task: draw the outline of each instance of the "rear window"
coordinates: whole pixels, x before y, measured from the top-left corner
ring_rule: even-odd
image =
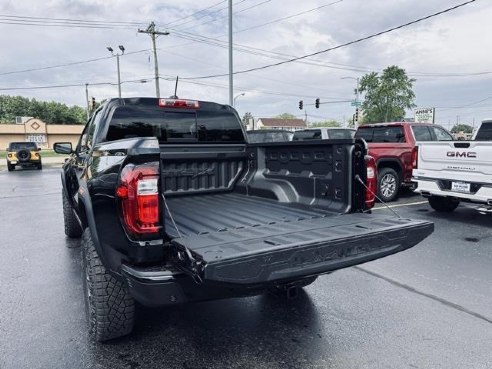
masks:
[[[9,150],[14,151],[24,149],[32,150],[36,150],[37,148],[37,147],[36,143],[32,142],[20,142],[16,143],[11,143],[9,146]]]
[[[245,142],[241,124],[233,112],[221,110],[172,111],[152,106],[144,106],[128,105],[117,107],[114,111],[106,137],[107,141],[138,137],[155,137],[161,142],[237,142]]]
[[[475,138],[475,140],[484,141],[491,141],[492,139],[492,122],[483,122],[479,129]]]
[[[359,128],[355,136],[358,138],[362,138],[366,140],[366,142],[383,143],[405,143],[405,138],[403,128],[399,126],[390,126],[384,127]]]
[[[322,139],[322,137],[321,130],[317,129],[312,129],[314,130],[306,130],[298,131],[294,132],[293,138],[292,139],[293,141],[312,140]]]

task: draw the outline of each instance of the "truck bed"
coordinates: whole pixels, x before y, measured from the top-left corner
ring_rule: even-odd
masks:
[[[218,232],[230,231],[267,225],[275,225],[281,223],[295,222],[300,220],[324,218],[338,215],[334,212],[290,203],[283,203],[269,199],[232,193],[221,193],[217,194],[175,197],[167,199],[168,205],[173,215],[175,221],[182,235],[200,235]],[[167,233],[173,237],[179,236],[167,215],[165,228]]]
[[[204,265],[202,279],[210,281],[243,284],[262,283],[268,281],[286,280],[313,274],[325,273],[401,251],[415,245],[433,232],[433,223],[400,218],[359,213],[339,214],[312,206],[308,208],[298,204],[284,203],[269,199],[232,193],[216,194],[167,198],[168,204],[181,234],[180,238],[169,217],[166,217],[166,232],[174,238],[173,243],[179,248],[188,248]]]

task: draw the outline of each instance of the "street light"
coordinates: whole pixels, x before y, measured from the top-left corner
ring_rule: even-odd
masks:
[[[233,100],[233,107],[235,108],[236,103],[236,99],[240,97],[240,96],[244,96],[245,95],[244,91],[243,93],[236,95]]]
[[[123,45],[119,45],[118,48],[120,49],[121,53],[122,54],[118,53],[114,54],[114,52],[113,48],[108,46],[107,49],[114,57],[115,54],[117,61],[117,65],[118,85],[118,97],[121,98],[121,83],[120,70],[120,66],[119,57],[124,54],[125,50],[124,46]]]

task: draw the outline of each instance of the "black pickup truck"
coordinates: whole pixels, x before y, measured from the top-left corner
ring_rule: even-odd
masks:
[[[126,98],[109,100],[96,111],[87,124],[75,149],[68,143],[57,143],[54,147],[57,153],[71,154],[62,171],[64,221],[66,235],[71,238],[82,237],[85,296],[91,332],[97,340],[102,341],[128,334],[133,328],[135,301],[151,306],[173,305],[191,301],[255,295],[270,291],[282,291],[291,296],[301,287],[313,282],[319,275],[386,256],[412,247],[433,232],[433,224],[428,222],[370,214],[374,199],[375,179],[374,161],[366,155],[367,149],[364,140],[349,139],[248,144],[239,116],[231,107],[210,102],[174,99]]]

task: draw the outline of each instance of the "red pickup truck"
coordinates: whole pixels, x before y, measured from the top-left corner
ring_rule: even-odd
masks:
[[[392,122],[388,123],[369,124],[358,127],[355,138],[363,138],[368,143],[369,153],[376,161],[378,172],[377,190],[379,198],[386,202],[395,200],[398,196],[399,190],[402,186],[410,187],[414,185],[412,181],[412,175],[413,163],[417,156],[416,141],[453,141],[452,135],[446,130],[439,125],[426,123],[400,122]]]

